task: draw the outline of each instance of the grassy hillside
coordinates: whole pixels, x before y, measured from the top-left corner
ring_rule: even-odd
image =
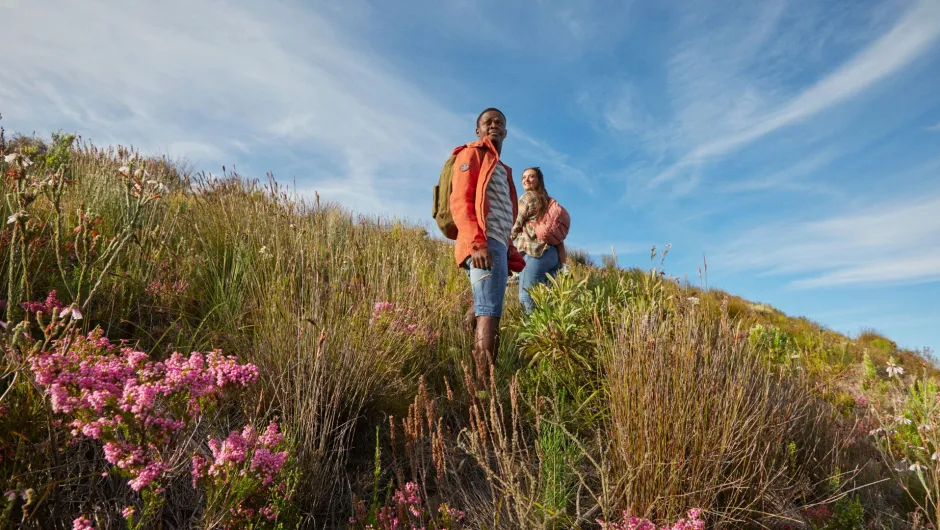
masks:
[[[570,272],[536,293],[535,313],[523,320],[512,284],[491,382],[480,389],[471,374],[471,332],[463,321],[471,299],[467,281],[454,266],[450,246],[398,221],[354,216],[339,205],[287,196],[274,181],[259,183],[228,174],[218,180],[184,173],[165,160],[141,158],[130,149],[84,146],[67,135],[44,141],[23,137],[1,140],[0,302],[4,353],[0,381],[0,521],[24,528],[190,528],[630,528],[632,516],[679,528],[907,528],[938,524],[937,404],[936,369],[921,352],[905,351],[872,331],[854,339],[719,291],[681,284],[660,273],[665,254],[653,252],[649,271],[593,266],[581,252]]]

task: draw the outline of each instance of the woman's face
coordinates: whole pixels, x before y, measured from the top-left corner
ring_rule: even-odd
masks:
[[[537,173],[533,170],[530,169],[525,171],[522,176],[522,183],[524,191],[530,191],[535,190],[538,186],[538,181],[539,181]]]

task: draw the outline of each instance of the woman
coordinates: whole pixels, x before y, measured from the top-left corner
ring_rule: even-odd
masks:
[[[511,232],[511,236],[517,249],[522,253],[526,264],[519,276],[519,298],[527,314],[531,312],[533,305],[532,299],[528,291],[538,283],[546,283],[549,275],[554,276],[562,267],[564,260],[564,245],[554,246],[539,240],[536,234],[536,225],[547,210],[551,199],[547,193],[544,183],[544,177],[540,168],[532,167],[525,170],[522,175],[522,185],[525,192],[518,200],[518,214]]]

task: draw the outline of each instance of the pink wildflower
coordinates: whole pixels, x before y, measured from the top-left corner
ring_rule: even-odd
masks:
[[[90,520],[82,516],[73,521],[73,530],[95,530]]]
[[[123,509],[122,514],[122,515],[125,519],[129,519],[131,517],[135,514],[135,508],[131,506],[128,506]]]
[[[174,434],[184,430],[201,411],[200,400],[218,401],[224,392],[234,387],[244,387],[257,381],[257,368],[252,364],[240,365],[235,357],[223,355],[216,350],[205,356],[195,352],[186,357],[176,352],[164,362],[152,362],[146,353],[112,344],[98,329],[86,335],[58,343],[52,351],[40,353],[30,360],[35,379],[48,395],[54,412],[70,415],[69,425],[74,436],[84,436],[103,442],[106,459],[114,465],[129,472],[131,487],[138,491],[162,477],[168,467],[161,460],[163,445],[171,441]],[[125,439],[126,432],[138,433],[138,439]]]

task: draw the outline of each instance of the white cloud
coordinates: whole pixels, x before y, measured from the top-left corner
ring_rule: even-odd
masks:
[[[294,175],[275,174],[282,182],[297,177],[299,190],[318,189],[325,200],[338,200],[359,211],[425,218],[429,212],[430,190],[452,146],[473,139],[473,118],[452,111],[367,47],[357,26],[357,17],[368,19],[379,16],[360,3],[349,13],[318,6],[319,12],[291,2],[256,3],[245,0],[215,0],[192,3],[180,0],[162,2],[91,0],[79,3],[63,0],[11,3],[0,4],[5,41],[21,43],[16,53],[0,54],[0,71],[5,73],[0,89],[5,125],[21,132],[74,130],[97,144],[129,143],[148,152],[169,153],[210,167],[285,162]],[[531,150],[558,162],[568,175],[578,176],[555,150],[533,138]]]
[[[940,132],[940,122],[938,122],[938,123],[931,126],[926,127],[925,130],[932,132]]]
[[[673,76],[684,83],[678,94],[692,99],[685,102],[680,99],[680,124],[685,123],[687,131],[693,131],[692,137],[706,138],[687,151],[677,162],[661,172],[650,181],[649,186],[661,185],[685,174],[688,169],[698,167],[713,158],[725,155],[780,129],[808,119],[857,95],[904,68],[933,45],[940,35],[940,3],[936,0],[920,0],[903,14],[891,28],[868,46],[820,80],[791,99],[781,104],[771,104],[763,92],[751,88],[754,84],[745,79],[745,87],[729,95],[739,100],[730,106],[702,99],[700,93],[707,93],[711,83],[716,83],[715,77],[701,72],[700,55],[713,50],[687,51],[673,59],[679,72]],[[757,34],[756,44],[762,42],[774,27],[766,23]],[[696,84],[707,83],[700,91],[684,88]],[[737,49],[756,50],[759,46],[742,46]]]
[[[813,288],[846,285],[932,282],[940,280],[940,193],[924,197],[870,205],[850,214],[809,222],[787,222],[757,228],[740,237],[718,256],[723,265],[732,269],[753,271],[770,275],[797,276],[790,284],[793,288]]]
[[[258,157],[284,147],[299,153],[316,152],[305,177],[319,179],[342,176],[347,188],[360,190],[378,208],[394,194],[383,186],[382,178],[391,168],[406,172],[435,163],[450,147],[445,139],[467,124],[369,54],[355,50],[331,21],[313,12],[282,3],[255,4],[241,1],[187,2],[176,0],[160,3],[91,1],[78,4],[61,0],[20,4],[3,12],[6,40],[24,43],[18,52],[0,55],[0,71],[13,73],[3,96],[7,121],[50,130],[73,127],[97,143],[130,143],[153,150],[165,150],[215,164],[232,163],[247,150]],[[333,176],[322,168],[335,168]]]
[[[537,139],[518,129],[512,129],[511,133],[512,139],[522,143],[522,147],[515,147],[525,159],[535,161],[532,163],[544,169],[548,166],[553,167],[561,178],[574,183],[587,193],[594,195],[594,185],[584,171],[579,168],[569,164],[568,156],[558,151],[544,142]],[[549,179],[556,176],[546,174],[546,187],[550,188],[552,184]],[[516,175],[521,179],[521,167],[516,170]]]
[[[806,179],[829,165],[837,156],[836,150],[829,148],[814,154],[809,154],[795,163],[781,170],[772,171],[766,176],[759,175],[732,182],[723,187],[724,191],[732,193],[739,193],[768,191],[775,192],[783,190],[812,192],[840,198],[845,195],[822,182],[817,179],[811,181]]]

